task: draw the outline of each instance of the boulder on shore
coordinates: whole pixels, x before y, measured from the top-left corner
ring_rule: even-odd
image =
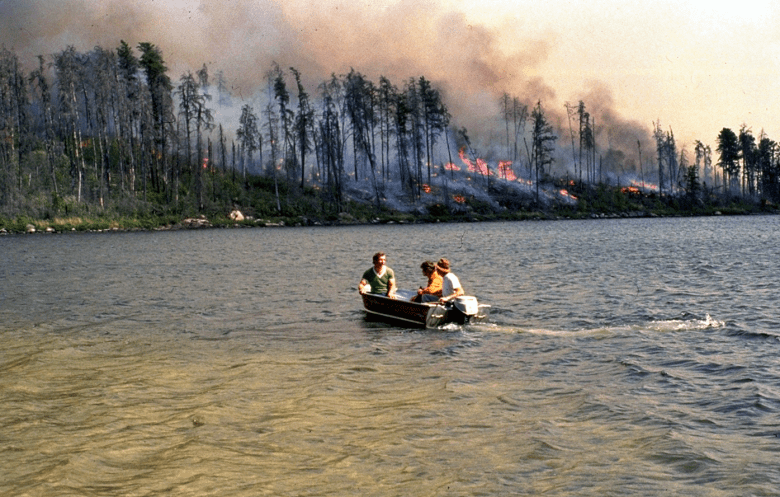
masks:
[[[202,228],[211,227],[211,224],[205,216],[200,216],[197,218],[188,218],[184,219],[181,223],[182,227],[187,228]]]
[[[245,220],[245,217],[240,210],[234,210],[229,214],[229,218],[234,221],[241,221]]]

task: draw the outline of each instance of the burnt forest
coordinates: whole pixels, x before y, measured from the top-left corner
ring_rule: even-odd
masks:
[[[645,126],[613,119],[584,100],[550,108],[536,95],[495,94],[489,129],[467,129],[449,112],[446,89],[422,75],[399,81],[365,75],[354,69],[313,83],[293,67],[269,66],[253,95],[239,95],[220,71],[206,65],[172,76],[160,47],[146,41],[132,45],[121,40],[116,47],[80,52],[71,46],[33,61],[21,61],[12,50],[0,49],[0,233],[246,226],[319,225],[358,223],[396,223],[776,213],[780,194],[780,150],[775,140],[744,125],[735,130],[725,126],[715,138],[684,145],[676,143],[673,129],[656,121]]]

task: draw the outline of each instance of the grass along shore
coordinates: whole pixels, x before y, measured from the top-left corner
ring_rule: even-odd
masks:
[[[446,213],[424,214],[370,209],[365,206],[353,206],[352,213],[343,212],[335,216],[284,216],[261,219],[242,215],[237,217],[232,213],[185,217],[173,214],[138,217],[115,215],[80,216],[54,217],[50,219],[35,219],[25,216],[19,216],[13,219],[0,217],[0,235],[21,234],[39,234],[101,232],[158,231],[186,229],[314,226],[327,226],[369,224],[413,224],[451,222],[472,222],[550,220],[635,218],[650,217],[675,217],[774,214],[780,213],[775,206],[748,204],[714,207],[693,210],[664,208],[613,210],[556,209],[552,211],[525,211],[481,212],[470,211],[453,214]]]

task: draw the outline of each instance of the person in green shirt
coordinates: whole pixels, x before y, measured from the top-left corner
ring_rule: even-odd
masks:
[[[369,293],[385,295],[390,298],[395,298],[396,286],[396,282],[393,270],[386,266],[387,258],[383,252],[379,252],[373,255],[373,267],[367,270],[363,275],[358,287],[360,294]]]

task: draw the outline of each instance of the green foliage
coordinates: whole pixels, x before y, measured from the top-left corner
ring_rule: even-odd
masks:
[[[489,202],[481,200],[472,197],[466,199],[466,204],[470,209],[474,213],[480,215],[491,215],[496,213],[495,208]]]
[[[450,209],[445,205],[440,203],[436,203],[428,206],[428,211],[429,215],[435,218],[442,218],[450,215]]]

